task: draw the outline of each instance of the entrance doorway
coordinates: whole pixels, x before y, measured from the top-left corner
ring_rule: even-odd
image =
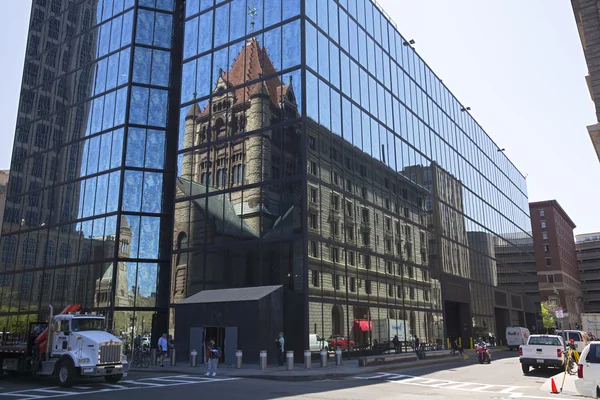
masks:
[[[229,364],[235,364],[235,352],[237,351],[238,339],[238,327],[204,327],[204,347],[203,356],[205,363],[208,358],[207,346],[210,340],[214,340],[216,345],[221,349],[221,354],[219,360],[220,363]]]
[[[463,347],[468,346],[470,336],[471,338],[472,323],[470,319],[469,303],[464,303],[448,301],[444,301],[445,316],[445,320],[447,337],[452,340],[458,340],[460,336]]]

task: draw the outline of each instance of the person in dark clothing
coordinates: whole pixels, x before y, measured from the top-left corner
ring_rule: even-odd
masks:
[[[141,347],[141,337],[142,336],[138,335],[134,338],[134,348],[136,348],[136,349]]]
[[[420,348],[420,341],[418,337],[416,335],[414,338],[414,349],[416,353]]]
[[[278,351],[277,352],[278,358],[278,362],[279,366],[283,366],[284,365],[285,353],[285,341],[283,336],[283,332],[279,332],[279,337],[275,340],[277,347]]]
[[[216,372],[220,355],[220,349],[212,338],[207,346],[209,355],[208,362],[208,368],[206,376],[216,376]]]
[[[394,345],[395,353],[399,353],[400,342],[398,337],[399,336],[395,335],[392,341],[393,345]]]
[[[458,346],[456,339],[452,339],[451,342],[452,352],[453,354],[458,351],[461,356],[463,354],[463,350],[462,347]]]

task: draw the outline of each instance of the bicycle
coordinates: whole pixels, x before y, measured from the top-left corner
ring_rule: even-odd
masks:
[[[567,345],[567,365],[566,369],[567,371],[570,375],[574,375],[577,371],[577,366],[579,363],[579,354],[577,350],[576,349],[574,344],[571,343]]]
[[[135,368],[136,367],[148,368],[150,364],[147,355],[145,351],[141,349],[135,349],[133,353],[132,361],[131,362],[131,366]]]

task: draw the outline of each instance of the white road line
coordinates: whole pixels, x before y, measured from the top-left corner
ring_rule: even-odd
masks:
[[[122,381],[123,383],[139,385],[144,385],[152,387],[164,387],[165,385],[154,383],[145,382],[135,381]]]
[[[119,385],[117,385],[105,383],[101,383],[102,386],[105,386],[114,389],[123,389],[124,387],[125,386]]]
[[[431,385],[428,386],[431,387],[442,387],[442,386],[455,384],[457,382],[447,381],[443,381],[443,382]]]
[[[498,393],[509,393],[514,390],[520,388],[516,386],[512,387],[508,387],[504,389],[503,389]]]
[[[90,386],[88,389],[96,389],[95,393],[121,391],[130,390],[140,390],[155,387],[166,387],[187,385],[194,384],[201,384],[215,382],[220,382],[238,380],[242,378],[222,378],[220,379],[211,379],[184,381],[180,380],[175,381],[171,380],[172,384],[165,384],[134,381],[122,381],[122,383],[127,383],[133,385],[140,385],[140,387],[103,384],[110,386],[113,388],[98,389]],[[29,389],[4,393],[0,392],[0,396],[20,397],[16,400],[30,400],[51,398],[72,396],[86,394],[86,392],[58,390],[54,389],[62,389],[58,387],[43,389]],[[145,380],[168,379],[168,377],[162,378],[144,378]],[[32,394],[31,392],[38,392],[47,393],[47,395]],[[73,389],[82,389],[82,386],[78,386]]]
[[[479,387],[471,389],[471,391],[476,392],[490,392],[487,390],[493,387],[497,385],[483,385]],[[496,392],[491,392],[494,393]]]

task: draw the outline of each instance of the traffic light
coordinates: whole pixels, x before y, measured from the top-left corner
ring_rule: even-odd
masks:
[[[575,325],[575,329],[578,330],[579,330],[579,325],[577,322]]]

